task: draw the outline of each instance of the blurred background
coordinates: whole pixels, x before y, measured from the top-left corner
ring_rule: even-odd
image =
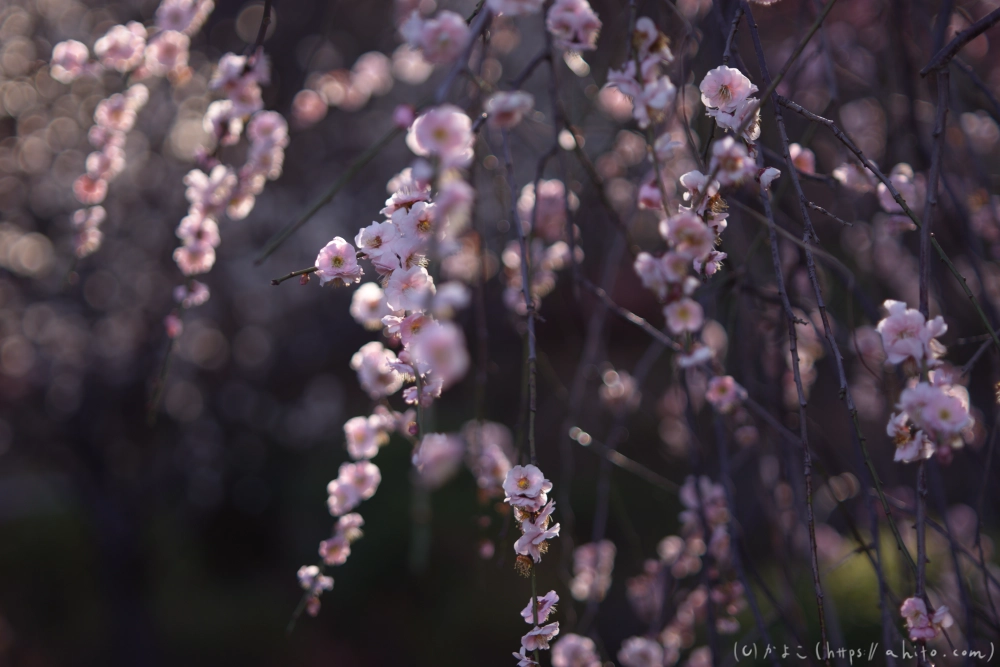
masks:
[[[247,220],[225,221],[208,303],[187,313],[154,423],[146,411],[169,344],[162,323],[173,306],[175,226],[186,211],[182,178],[194,165],[214,62],[226,51],[242,53],[257,31],[262,5],[222,0],[192,44],[192,79],[177,88],[159,80],[126,143],[128,169],[111,184],[101,250],[77,263],[72,248],[73,181],[82,171],[96,102],[123,86],[112,73],[64,85],[50,78],[46,62],[55,43],[72,37],[89,45],[115,23],[152,20],[156,2],[0,1],[0,665],[511,665],[529,587],[513,570],[510,529],[502,514],[477,499],[475,478],[465,469],[431,497],[429,557],[419,558],[409,444],[395,439],[377,459],[384,479],[377,495],[361,507],[367,526],[316,618],[303,617],[285,633],[301,593],[294,574],[330,532],[325,487],[345,459],[342,422],[371,408],[348,363],[361,344],[378,338],[349,317],[350,292],[269,280],[311,265],[320,246],[379,219],[388,180],[413,159],[400,138],[391,143],[328,205],[260,267],[252,262],[271,235],[295,219],[391,126],[395,105],[423,101],[445,76],[397,50],[396,7],[387,0],[279,1],[265,48],[273,67],[264,107],[284,113],[293,128],[282,177],[267,187]],[[677,485],[696,472],[718,478],[719,463],[710,409],[685,402],[672,358],[652,352],[644,332],[609,313],[564,272],[542,306],[539,328],[538,463],[571,502],[556,511],[564,533],[539,571],[540,590],[560,590],[566,631],[584,609],[568,595],[570,545],[590,541],[602,461],[591,442],[614,441],[622,452]],[[919,174],[928,169],[933,93],[917,72],[927,62],[936,1],[841,0],[779,91],[840,124],[885,171],[902,162]],[[916,303],[916,234],[898,234],[874,193],[853,191],[826,174],[845,163],[845,152],[831,135],[788,113],[791,137],[815,151],[817,177],[805,182],[810,198],[855,225],[815,215],[823,244],[852,276],[823,266],[822,277],[876,467],[893,497],[912,507],[913,468],[895,464],[884,426],[899,379],[881,371],[881,347],[871,330],[887,297]],[[973,41],[960,56],[974,79],[955,70],[937,235],[994,316],[1000,306],[998,163],[1000,70],[993,31]],[[882,638],[874,576],[851,531],[867,524],[860,474],[830,352],[804,327],[814,372],[809,411],[818,461],[817,508],[825,580],[839,642],[865,646]],[[711,319],[705,338],[738,381],[788,427],[797,429],[770,258],[759,242],[759,223],[733,208],[723,243],[727,265],[698,295]],[[801,525],[801,462],[766,425],[748,418],[745,443],[733,445],[732,463],[746,557],[805,637],[815,636],[815,608]],[[608,71],[626,57],[627,2],[594,0],[603,27],[597,50],[559,63],[560,95],[614,211],[629,224],[633,246],[652,251],[659,243],[654,214],[634,210],[638,180],[646,175],[643,141],[621,100],[600,92]],[[483,287],[488,336],[485,417],[520,433],[523,416],[521,320],[504,306],[499,254],[511,237],[498,132],[479,142],[471,177],[479,193],[472,227],[492,258],[493,276]],[[679,525],[677,494],[606,465],[608,536],[618,546],[613,585],[591,628],[606,659],[648,625],[630,607],[626,584]],[[989,455],[998,356],[988,350],[967,378],[978,426],[950,465],[932,464],[930,511],[972,550],[980,519],[989,562],[997,517],[997,457]],[[661,327],[662,310],[634,274],[627,248],[590,177],[571,151],[563,151],[545,176],[566,180],[577,196],[583,276],[606,287],[615,301]],[[638,2],[671,38],[680,64],[671,71],[699,146],[710,132],[695,86],[720,60],[733,2]],[[514,78],[542,45],[541,18],[495,21],[484,77],[501,84]],[[982,342],[982,327],[955,281],[935,262],[933,311],[946,315],[950,362],[964,364]],[[547,71],[541,67],[524,87],[535,94],[537,112],[512,133],[518,184],[529,182],[553,135]],[[786,0],[753,8],[774,73],[815,18],[816,3]],[[641,362],[648,371],[639,408],[622,425],[600,402],[598,387]],[[433,410],[434,431],[458,431],[475,413],[475,368]],[[960,596],[947,542],[930,533],[934,599]],[[804,313],[814,308],[797,247],[782,245],[788,283]],[[948,37],[998,5],[994,0],[956,2]],[[363,53],[385,53],[389,66],[362,86],[349,73]],[[909,584],[883,529],[891,585],[906,598]],[[751,79],[764,89],[745,29],[736,40]],[[797,230],[796,201],[777,193],[778,223]],[[963,570],[974,604],[986,609],[982,574]],[[480,353],[472,306],[460,315],[475,360]],[[765,106],[763,146],[778,149],[772,112]],[[671,185],[696,162],[680,155],[667,179]],[[469,15],[475,2],[442,0],[439,7]],[[998,636],[997,620],[984,612],[979,637]],[[463,80],[452,96],[461,105],[473,99]],[[496,545],[493,558],[483,558],[483,540]],[[566,438],[573,425],[591,437]],[[910,521],[896,517],[911,542]]]

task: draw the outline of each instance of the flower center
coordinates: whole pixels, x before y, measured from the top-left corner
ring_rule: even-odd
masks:
[[[526,477],[521,477],[517,482],[517,487],[522,490],[527,489],[529,485],[529,483]]]
[[[344,262],[343,258],[339,256],[336,256],[331,259],[331,266],[335,268],[340,268],[343,266]]]

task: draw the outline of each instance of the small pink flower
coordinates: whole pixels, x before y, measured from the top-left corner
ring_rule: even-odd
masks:
[[[758,179],[763,189],[770,189],[771,183],[781,175],[781,171],[773,167],[769,167],[762,170],[759,175]]]
[[[418,472],[420,480],[427,488],[434,489],[440,488],[458,472],[464,453],[464,447],[461,440],[453,435],[437,433],[431,433],[423,436],[417,449],[412,456],[412,463]]]
[[[205,284],[196,280],[192,280],[187,284],[177,286],[174,291],[174,298],[183,308],[187,309],[199,306],[205,303],[210,297],[210,293],[209,289]]]
[[[350,542],[342,536],[337,535],[319,543],[319,554],[323,559],[324,563],[329,566],[343,565],[351,553]]]
[[[214,265],[216,258],[215,249],[209,244],[200,244],[195,246],[182,246],[174,250],[173,259],[183,274],[187,276],[202,274],[209,272]]]
[[[555,505],[555,500],[550,500],[536,515],[523,519],[521,525],[522,536],[515,542],[514,549],[520,555],[530,556],[536,564],[540,562],[544,543],[548,540],[558,536],[560,532],[560,524],[556,523],[549,528],[549,521]]]
[[[738,143],[731,137],[726,137],[713,143],[711,165],[721,185],[728,185],[736,184],[756,173],[756,166],[754,162],[749,156],[746,148],[742,143]]]
[[[660,223],[660,234],[673,246],[675,251],[692,259],[704,256],[713,250],[715,241],[715,233],[699,217],[687,210],[683,210]]]
[[[447,64],[457,60],[469,39],[469,28],[463,17],[453,11],[442,11],[433,19],[423,21],[416,45],[420,47],[427,62],[433,64]]]
[[[518,659],[517,667],[538,667],[538,663],[534,660],[532,656],[528,654],[526,649],[523,645],[520,650],[521,651],[511,654]]]
[[[400,104],[393,110],[393,123],[398,127],[402,129],[408,129],[415,119],[415,111],[412,105],[406,104]]]
[[[441,389],[448,389],[464,377],[469,368],[470,362],[464,336],[460,327],[450,322],[432,322],[425,326],[409,347],[412,361],[422,373],[426,373],[441,383]]]
[[[555,0],[548,13],[546,23],[546,27],[553,37],[556,47],[571,51],[582,51],[595,49],[598,36],[602,25],[597,15],[586,0]]]
[[[386,304],[393,310],[420,310],[429,305],[430,298],[435,292],[434,281],[423,266],[413,266],[409,268],[395,270],[390,277],[385,289]]]
[[[320,250],[315,263],[317,269],[316,273],[322,286],[331,281],[335,287],[347,286],[360,281],[363,271],[357,263],[356,252],[355,248],[341,237],[336,237]]]
[[[155,19],[158,29],[166,31],[170,30],[180,32],[189,35],[196,33],[214,8],[214,0],[162,0],[156,10]]]
[[[217,224],[214,219],[193,212],[181,220],[176,231],[177,237],[183,241],[185,245],[196,247],[202,247],[206,246],[214,248],[220,244],[221,240]]]
[[[532,651],[542,649],[549,649],[549,643],[559,632],[559,623],[555,622],[541,627],[537,626],[522,637],[522,646],[525,651]]]
[[[708,72],[700,84],[701,98],[703,104],[707,107],[720,109],[727,112],[733,112],[739,103],[758,90],[756,86],[744,75],[739,70],[723,65]]]
[[[686,332],[695,332],[702,328],[704,320],[703,309],[697,302],[689,298],[683,298],[667,305],[664,309],[667,325],[671,332],[678,334]]]
[[[465,167],[472,160],[474,139],[471,131],[472,123],[468,115],[453,105],[447,104],[430,109],[419,116],[410,127],[406,140],[409,147],[415,154],[422,156],[438,156],[446,167]]]
[[[706,400],[719,412],[725,414],[730,412],[746,398],[746,391],[730,376],[716,376],[710,380],[706,394]]]
[[[499,92],[492,95],[487,101],[484,108],[488,116],[488,121],[492,127],[508,129],[519,124],[523,118],[524,114],[528,113],[534,106],[534,98],[531,94],[521,91],[512,91],[510,92]]]
[[[352,459],[370,459],[377,455],[380,446],[384,441],[384,436],[367,417],[354,417],[344,424],[345,441],[348,452]]]
[[[358,373],[359,383],[372,399],[376,399],[391,395],[398,391],[402,387],[403,378],[393,367],[397,359],[394,352],[384,347],[381,342],[373,341],[362,346],[352,357],[350,364],[352,369]]]
[[[89,52],[85,44],[75,40],[69,40],[57,43],[53,49],[50,65],[50,71],[52,78],[62,83],[70,83],[81,75],[94,72],[97,68],[89,62]]]
[[[547,502],[547,494],[552,488],[552,483],[545,478],[541,470],[535,466],[530,464],[525,466],[514,466],[507,474],[503,484],[503,489],[506,495],[505,501],[515,507],[521,507],[532,511],[536,511]]]
[[[602,663],[598,654],[593,639],[576,634],[570,633],[563,636],[552,645],[552,667],[601,667]]]
[[[83,174],[74,181],[73,188],[74,195],[79,202],[86,205],[92,205],[102,203],[106,197],[108,186],[107,181],[101,178],[95,178],[87,174]]]
[[[175,314],[169,314],[164,320],[164,325],[168,338],[174,339],[180,336],[183,331],[183,321]]]
[[[142,62],[146,41],[146,28],[138,22],[131,22],[126,25],[116,25],[109,29],[107,33],[96,41],[94,45],[94,52],[104,66],[124,73],[134,69]]]
[[[190,40],[188,36],[180,32],[169,30],[158,33],[147,45],[144,56],[146,69],[155,76],[164,76],[178,73],[184,70],[188,64]]]
[[[553,590],[538,598],[538,603],[537,620],[535,617],[534,605],[535,601],[534,598],[530,600],[525,608],[521,611],[521,615],[527,624],[533,624],[545,623],[550,615],[555,611],[555,606],[559,601],[559,595]]]
[[[656,641],[642,637],[636,636],[626,639],[618,653],[618,659],[624,667],[661,667],[664,663],[664,652],[662,646]]]
[[[360,285],[353,294],[350,309],[350,313],[355,320],[365,328],[371,331],[376,331],[382,329],[382,318],[393,313],[385,302],[383,291],[376,282],[367,282]]]
[[[789,147],[790,156],[794,165],[798,171],[807,174],[815,174],[815,155],[812,150],[804,147],[797,143],[791,143]]]

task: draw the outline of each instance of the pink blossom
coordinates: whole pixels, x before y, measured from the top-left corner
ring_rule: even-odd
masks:
[[[430,298],[435,292],[433,280],[423,266],[413,266],[412,267],[393,271],[385,288],[385,294],[387,305],[394,310],[419,310],[429,305]]]
[[[353,294],[350,309],[350,313],[357,322],[368,330],[375,331],[382,328],[382,318],[393,313],[385,302],[383,290],[374,282],[367,282],[360,285]]]
[[[653,55],[663,62],[668,63],[672,62],[674,57],[670,49],[668,40],[649,17],[640,17],[636,22],[633,39],[639,52],[640,59],[644,58],[649,55]]]
[[[560,531],[560,524],[555,524],[549,527],[549,521],[555,505],[555,501],[551,500],[535,515],[529,516],[521,521],[522,536],[515,542],[514,549],[520,555],[530,556],[536,564],[540,561],[544,543],[548,540],[558,536]]]
[[[370,258],[377,259],[390,250],[390,244],[396,237],[398,233],[397,227],[391,222],[373,222],[368,226],[361,229],[354,239],[359,251],[363,253]]]
[[[146,47],[145,54],[145,66],[148,71],[155,76],[173,75],[184,70],[188,64],[190,39],[187,35],[176,31],[168,30],[157,34]]]
[[[332,590],[333,586],[333,579],[327,576],[322,576],[318,566],[312,565],[308,566],[303,566],[298,570],[297,577],[301,586],[303,589],[317,594],[322,591]]]
[[[488,116],[488,121],[492,127],[508,129],[519,124],[523,118],[524,114],[528,113],[534,106],[534,98],[531,94],[521,91],[512,91],[510,92],[498,92],[492,95],[487,101],[484,108]]]
[[[575,549],[573,555],[573,564],[574,577],[570,585],[570,589],[574,598],[581,601],[593,600],[598,601],[603,600],[611,585],[611,576],[613,571],[616,552],[615,545],[609,540],[604,540],[600,542],[583,544]]]
[[[84,43],[74,40],[68,40],[57,43],[53,49],[50,65],[50,71],[52,78],[62,83],[70,83],[83,74],[91,73],[96,69],[89,61],[89,51]]]
[[[773,167],[769,167],[762,170],[759,174],[758,179],[763,189],[770,189],[771,183],[781,175],[781,171]]]
[[[193,213],[182,219],[176,231],[177,237],[183,241],[185,245],[193,247],[218,247],[221,241],[217,223],[212,218]]]
[[[703,309],[697,302],[689,298],[683,298],[667,305],[664,309],[667,325],[671,332],[678,334],[686,332],[696,332],[702,327],[704,320]]]
[[[380,445],[385,443],[384,434],[377,428],[378,420],[373,421],[365,417],[354,417],[344,424],[345,441],[348,452],[352,459],[370,459],[377,455]]]
[[[102,203],[106,197],[108,186],[107,181],[101,178],[95,178],[87,174],[83,174],[74,181],[73,188],[74,195],[79,202],[86,205],[92,205]]]
[[[731,137],[726,137],[713,143],[711,165],[721,185],[727,185],[736,184],[756,173],[756,166],[754,162],[749,156],[746,148],[742,143],[738,143]]]
[[[187,187],[185,194],[192,207],[207,215],[214,215],[220,213],[228,203],[232,193],[238,182],[238,178],[231,168],[220,164],[214,167],[208,175],[199,169],[190,170],[184,178],[184,182]]]
[[[552,483],[546,479],[540,469],[531,464],[524,466],[517,465],[510,469],[503,483],[503,489],[506,495],[505,501],[514,507],[520,507],[532,512],[537,511],[547,502],[547,494],[552,488]]]
[[[199,31],[207,17],[214,8],[214,2],[210,0],[162,0],[157,8],[155,18],[157,27],[161,30],[168,31],[177,31],[189,36]]]
[[[336,535],[319,543],[319,554],[323,559],[324,563],[328,566],[342,565],[346,562],[351,552],[350,543],[343,535]]]
[[[96,41],[94,45],[94,53],[104,66],[122,72],[127,72],[135,68],[142,62],[146,41],[146,29],[142,24],[133,21],[125,25],[116,25],[109,29],[107,33]]]
[[[538,663],[527,652],[527,650],[523,645],[519,652],[513,653],[513,656],[518,659],[517,667],[538,667]]]
[[[310,127],[324,118],[328,111],[328,104],[326,98],[319,92],[309,89],[302,89],[294,96],[292,104],[292,117],[297,127],[302,128]]]
[[[211,245],[205,244],[190,246],[182,246],[174,250],[173,259],[183,274],[188,276],[206,273],[213,267],[216,259],[215,249]]]
[[[429,241],[435,234],[437,227],[436,205],[428,202],[417,202],[408,209],[399,209],[392,214],[392,223],[403,237],[409,240],[418,239],[425,242]]]
[[[915,430],[909,426],[909,415],[904,411],[891,416],[886,429],[887,433],[893,440],[896,448],[893,460],[908,463],[930,458],[934,451],[934,447],[923,431]]]
[[[663,647],[657,642],[647,638],[635,636],[626,639],[618,653],[618,660],[625,667],[662,667],[664,656]]]
[[[571,190],[568,194],[564,183],[557,179],[543,179],[538,182],[537,198],[534,183],[528,183],[522,189],[517,205],[518,214],[522,222],[530,223],[533,234],[550,243],[565,238],[567,209],[571,211],[578,207],[579,199]]]
[[[413,45],[420,47],[427,62],[433,64],[447,64],[456,60],[461,54],[469,39],[469,28],[463,17],[453,11],[442,11],[433,19],[423,21],[418,39]]]
[[[735,110],[740,102],[759,89],[744,75],[739,70],[723,65],[708,72],[700,84],[701,100],[706,107],[717,108],[730,113]]]
[[[458,472],[464,453],[464,447],[461,440],[453,435],[438,433],[430,433],[423,436],[417,449],[412,456],[412,464],[417,469],[421,482],[430,489],[440,488]]]
[[[793,163],[797,170],[806,174],[815,174],[815,155],[812,150],[804,147],[797,143],[793,143],[789,145],[789,153]]]
[[[524,650],[531,651],[549,648],[549,643],[559,632],[559,623],[555,622],[541,627],[537,626],[535,627],[522,637],[522,646]]]
[[[179,337],[183,331],[183,323],[180,317],[175,314],[171,313],[164,320],[164,325],[167,337],[173,339]]]
[[[98,228],[107,216],[104,208],[100,206],[93,206],[88,208],[75,211],[70,222],[75,230],[74,241],[74,251],[77,257],[81,258],[89,255],[99,249],[103,236],[102,232]]]
[[[454,105],[448,104],[432,108],[420,115],[410,127],[406,140],[409,147],[415,154],[422,156],[435,156],[440,158],[445,167],[463,167],[468,165],[472,158],[474,138],[471,131],[472,124],[470,117]]]
[[[231,101],[227,99],[212,102],[208,107],[203,118],[203,130],[212,135],[222,146],[233,145],[237,143],[243,130],[243,120],[235,110]]]
[[[712,250],[707,255],[694,259],[692,265],[696,273],[702,273],[706,276],[710,277],[716,273],[721,269],[722,263],[728,256],[727,253]]]
[[[602,25],[597,15],[586,0],[555,0],[548,13],[546,23],[547,30],[551,33],[558,48],[573,51],[593,50],[596,46],[598,35]]]
[[[707,254],[714,248],[715,234],[700,218],[689,211],[683,210],[669,218],[661,221],[659,230],[662,236],[673,246],[675,251],[693,259]]]
[[[354,486],[361,500],[369,499],[375,494],[381,481],[381,474],[379,468],[368,460],[363,460],[355,463],[345,463],[341,465],[338,474],[338,480],[343,484],[349,484]]]
[[[259,145],[286,147],[289,141],[288,126],[287,122],[280,113],[273,111],[259,111],[252,116],[247,126],[247,136],[250,142]]]
[[[210,296],[209,288],[205,284],[195,280],[191,280],[186,284],[177,286],[174,291],[174,298],[176,302],[180,303],[183,308],[187,309],[199,306],[207,302]]]
[[[535,625],[546,622],[551,613],[555,612],[555,606],[559,601],[559,597],[556,591],[552,590],[537,599],[538,604],[537,617],[536,620],[534,606],[536,601],[533,597],[521,612],[522,617],[526,623]]]
[[[664,112],[674,101],[676,94],[676,89],[668,77],[664,76],[657,79],[653,82],[644,86],[634,99],[634,106],[633,113],[640,128],[646,128],[652,123],[659,122],[664,116]]]
[[[901,606],[900,613],[906,622],[910,639],[915,642],[934,639],[939,633],[941,629],[951,627],[953,620],[946,606],[940,606],[929,618],[926,605],[921,598],[911,597],[905,600]]]
[[[320,250],[315,262],[317,269],[316,273],[322,286],[331,281],[335,287],[347,286],[360,281],[363,271],[357,263],[356,252],[355,248],[341,237],[336,237]]]
[[[544,0],[487,0],[486,6],[495,14],[504,14],[509,16],[522,15],[533,13],[540,11],[544,3]]]
[[[601,667],[602,664],[594,643],[590,638],[570,633],[563,636],[552,645],[552,667]]]
[[[126,133],[133,129],[136,118],[136,111],[123,94],[115,94],[97,104],[94,115],[94,120],[97,125],[115,132]]]
[[[112,180],[124,170],[125,162],[125,153],[120,147],[110,146],[105,146],[103,150],[93,152],[87,156],[86,165],[87,174],[96,179]]]
[[[720,109],[708,109],[708,115],[714,118],[719,127],[730,131],[734,134],[742,129],[742,137],[749,142],[753,142],[760,138],[760,107],[759,102],[756,98],[748,97],[736,103],[731,111],[724,111]]]
[[[352,369],[358,373],[359,382],[364,390],[374,399],[394,394],[402,387],[403,377],[392,367],[396,360],[395,352],[384,347],[381,342],[373,341],[362,346],[352,357],[350,364]]]
[[[400,104],[393,110],[393,123],[398,127],[402,129],[408,129],[415,119],[415,111],[412,105],[406,104]]]
[[[713,377],[709,382],[706,399],[718,412],[725,414],[730,412],[746,398],[746,391],[729,375]]]
[[[450,322],[433,322],[422,330],[410,347],[412,361],[422,373],[427,373],[440,381],[443,389],[451,387],[466,375],[470,362],[462,329]]]
[[[881,335],[888,363],[899,364],[911,359],[916,362],[926,361],[930,366],[938,365],[937,359],[944,353],[944,347],[935,339],[947,331],[947,327],[940,315],[927,323],[919,311],[907,308],[905,303],[888,299],[883,305],[890,314],[878,323],[877,331]]]

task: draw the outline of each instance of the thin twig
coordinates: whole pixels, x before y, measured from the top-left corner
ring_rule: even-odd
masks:
[[[996,24],[1000,21],[1000,8],[997,8],[956,35],[949,43],[936,53],[930,61],[920,72],[920,76],[925,76],[933,70],[945,68],[949,63],[965,45]]]

